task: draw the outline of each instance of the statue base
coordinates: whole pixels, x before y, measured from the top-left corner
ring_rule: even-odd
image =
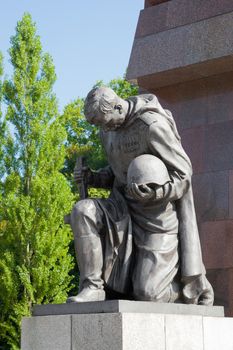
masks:
[[[228,350],[233,350],[233,318],[224,318],[223,307],[212,307],[178,304],[161,304],[150,302],[142,302],[119,300],[74,304],[48,305],[34,306],[33,317],[23,319],[22,326],[21,350],[132,350],[217,350],[221,349]]]

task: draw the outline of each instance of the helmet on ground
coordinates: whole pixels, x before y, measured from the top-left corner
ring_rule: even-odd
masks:
[[[144,154],[139,156],[132,160],[128,168],[127,177],[127,184],[135,183],[138,185],[146,184],[150,184],[163,185],[171,180],[169,176],[168,171],[165,165],[158,157],[148,154]]]

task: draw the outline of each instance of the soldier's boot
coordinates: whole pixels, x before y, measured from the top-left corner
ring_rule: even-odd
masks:
[[[99,236],[95,235],[89,235],[87,236],[75,237],[75,247],[77,259],[78,264],[80,273],[80,282],[79,291],[78,295],[67,298],[67,303],[77,302],[81,302],[100,301],[105,300],[105,292],[103,289],[103,281],[102,277],[103,261],[103,254],[101,240]]]

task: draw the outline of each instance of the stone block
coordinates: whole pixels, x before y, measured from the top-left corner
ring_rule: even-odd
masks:
[[[71,315],[64,316],[58,315],[60,316],[49,316],[39,317],[23,318],[22,322],[21,345],[22,350],[71,350]]]
[[[147,350],[208,350],[217,349],[232,350],[233,338],[228,335],[233,326],[233,319],[228,319],[221,317],[213,317],[186,315],[168,315],[148,313],[126,313],[102,314],[84,314],[65,316],[38,316],[28,319],[31,323],[23,321],[22,328],[22,334],[30,333],[31,338],[24,336],[21,349],[40,350],[51,350],[55,349],[72,350]],[[211,327],[215,330],[214,341],[220,347],[210,348],[211,334],[210,335]],[[61,328],[62,323],[64,326],[64,317],[69,319],[69,325],[71,319],[71,326]],[[218,325],[221,332],[217,333]],[[55,335],[54,329],[57,330]]]
[[[207,99],[206,98],[202,96],[198,96],[196,99],[194,95],[192,99],[189,99],[187,95],[187,90],[186,93],[187,99],[185,99],[179,102],[180,108],[180,113],[181,114],[177,115],[178,121],[178,122],[181,128],[181,130],[189,129],[193,129],[198,127],[202,127],[206,124],[207,120],[207,105],[203,102]],[[193,132],[197,133],[199,130],[202,134],[204,132],[200,129]],[[188,89],[188,86],[186,86],[186,89]]]
[[[233,325],[232,323],[233,319],[220,319],[216,320],[212,318],[206,317],[207,318],[203,318],[203,322],[204,342],[204,350],[232,350],[233,348]]]
[[[166,344],[164,328],[165,328],[165,320],[163,315],[149,314],[139,314],[122,314],[123,320],[123,327],[122,331],[123,339],[123,350],[139,350],[143,349],[150,350],[166,350],[165,344]]]
[[[228,268],[230,269],[215,269],[207,270],[207,277],[213,287],[215,296],[215,305],[220,305],[224,306],[226,316],[232,316],[233,314],[233,297],[232,299],[233,291],[233,268]]]
[[[181,134],[182,144],[186,152],[190,158],[192,163],[194,175],[198,173],[203,172],[204,168],[204,164],[205,142],[205,128],[203,127],[199,127],[197,128],[187,129],[182,131]]]
[[[197,305],[192,305],[173,303],[161,303],[140,301],[118,300],[107,300],[105,301],[78,303],[60,304],[38,305],[34,306],[33,311],[33,316],[59,315],[72,314],[76,314],[115,313],[139,313],[170,314],[197,315],[206,316],[219,317],[224,315],[222,307],[209,307]]]
[[[233,4],[231,0],[204,0],[206,1],[200,0],[191,1],[183,0],[173,0],[169,2],[165,3],[164,2],[162,6],[156,7],[149,7],[155,5],[156,4],[156,0],[149,0],[145,2],[145,6],[151,8],[142,11],[139,19],[137,28],[136,33],[136,38],[148,35],[177,27],[206,19],[212,17],[227,13],[233,11]]]
[[[210,18],[231,12],[233,11],[233,4],[231,0],[197,0],[193,1],[179,0],[174,0],[169,3],[168,10],[167,22],[170,26],[174,28],[179,26],[197,22]]]
[[[119,314],[106,314],[72,315],[72,350],[113,350],[117,350],[122,349],[122,315],[118,313]]]
[[[205,79],[205,86],[207,94],[207,99],[206,97],[205,103],[207,107],[207,123],[210,124],[233,120],[233,72],[229,72],[222,74],[218,75]]]
[[[233,220],[223,220],[219,221],[205,222],[201,224],[201,228],[200,232],[202,247],[203,256],[205,267],[208,269],[218,269],[233,268]]]
[[[193,81],[181,83],[177,85],[164,88],[156,89],[152,90],[159,98],[163,106],[165,106],[172,111],[177,123],[179,130],[212,124],[233,120],[233,72],[229,72],[209,77],[204,78]]]
[[[224,122],[210,125],[206,128],[206,141],[205,148],[206,146],[205,161],[205,171],[208,172],[213,171],[232,170],[233,166],[233,151],[232,153],[233,145],[233,121]]]
[[[196,174],[193,177],[193,188],[195,205],[198,222],[201,223],[206,221],[219,220],[223,220],[228,219],[229,213],[229,203],[228,199],[229,187],[228,183],[229,179],[228,175],[228,171],[219,171],[219,172]],[[203,153],[198,158],[200,163],[204,165],[203,156],[205,153],[205,148],[200,149]],[[190,150],[191,146],[189,145],[188,147],[191,160],[195,159]]]
[[[167,29],[167,18],[168,2],[164,2],[162,6],[158,6],[151,8],[152,4],[146,7],[150,7],[149,9],[146,8],[146,9],[140,12],[140,14],[136,30],[135,37],[136,38],[143,37]]]
[[[136,38],[134,42],[127,72],[127,79],[132,80],[138,80],[140,86],[146,89],[162,87],[178,83],[184,81],[197,79],[203,77],[225,72],[233,71],[233,28],[232,24],[233,16],[232,12],[201,21],[179,27],[147,36]]]
[[[188,316],[188,317],[180,315],[165,315],[166,322],[166,350],[182,350],[186,349],[191,350],[203,350],[203,337],[202,320],[202,316]]]
[[[233,220],[233,171],[232,169],[229,173],[229,218],[232,218]]]

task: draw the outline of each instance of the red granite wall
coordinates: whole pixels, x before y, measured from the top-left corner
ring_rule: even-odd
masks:
[[[225,306],[226,315],[233,316],[233,72],[158,89],[153,91],[159,98],[163,105],[172,111],[182,138],[183,145],[192,161],[194,171],[193,182],[196,209],[199,225],[204,261],[207,271],[207,275],[215,290],[215,304]]]
[[[233,23],[233,0],[171,0],[167,1],[153,0],[146,0],[144,9],[140,13],[126,77],[132,81],[136,81],[142,90],[153,92],[158,96],[163,106],[168,107],[172,111],[182,138],[183,145],[191,159],[194,169],[193,184],[195,200],[204,260],[208,277],[214,288],[215,294],[215,304],[225,306],[226,315],[233,316]]]

